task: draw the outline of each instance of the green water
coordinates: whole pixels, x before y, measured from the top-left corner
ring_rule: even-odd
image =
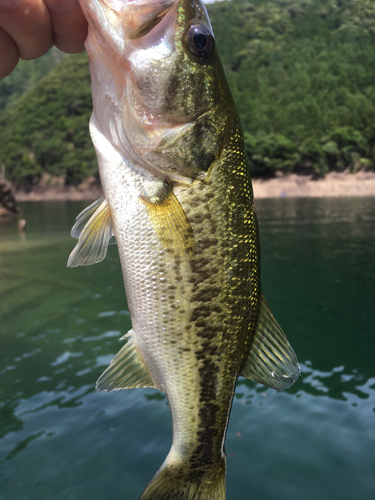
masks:
[[[136,500],[165,458],[171,443],[171,423],[166,398],[155,390],[134,390],[96,394],[93,384],[122,344],[117,340],[129,330],[130,324],[116,247],[111,247],[104,263],[86,268],[66,269],[66,260],[74,244],[68,233],[77,214],[87,204],[68,202],[64,203],[24,203],[23,208],[28,224],[25,238],[19,236],[14,222],[2,222],[0,226],[0,500],[90,500],[94,498],[117,500]],[[280,393],[243,379],[238,383],[227,436],[226,449],[228,455],[227,500],[373,500],[375,496],[375,286],[375,198],[358,199],[291,199],[261,200],[257,203],[261,232],[263,290],[275,314],[286,331],[301,363],[303,375],[289,391]]]

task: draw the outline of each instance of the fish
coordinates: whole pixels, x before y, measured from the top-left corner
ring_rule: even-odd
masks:
[[[240,121],[220,60],[207,10],[200,0],[79,0],[89,25],[89,33],[85,45],[88,53],[92,84],[93,110],[90,122],[90,132],[97,156],[104,196],[79,214],[71,233],[78,241],[68,260],[68,267],[98,263],[104,259],[110,244],[117,244],[132,327],[122,340],[126,341],[95,384],[99,392],[132,388],[155,388],[165,393],[171,412],[173,428],[172,446],[164,462],[142,494],[140,500],[224,500],[226,467],[224,443],[237,379],[241,376],[278,390],[288,389],[297,379],[301,371],[297,358],[285,334],[275,319],[261,291],[259,233],[253,192]]]

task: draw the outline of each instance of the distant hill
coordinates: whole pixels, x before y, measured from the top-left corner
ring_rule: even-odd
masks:
[[[246,147],[252,172],[256,175],[271,175],[277,170],[300,172],[313,172],[320,175],[332,170],[374,169],[375,160],[375,3],[371,0],[232,0],[209,4],[209,11],[221,57],[242,120]],[[88,131],[88,121],[91,110],[90,86],[86,54],[66,57],[59,65],[15,103],[15,92],[10,106],[3,100],[3,108],[7,108],[0,116],[0,165],[13,183],[37,183],[43,172],[64,177],[67,184],[76,184],[96,171],[96,162]],[[6,85],[8,76],[0,84]]]
[[[224,67],[242,120],[247,151],[253,172],[270,174],[276,169],[299,171],[309,169],[321,174],[331,170],[374,168],[375,149],[375,2],[371,0],[234,0],[214,4],[209,10]]]
[[[44,172],[54,176],[64,177],[67,184],[77,184],[97,171],[96,159],[88,130],[89,119],[92,109],[92,104],[87,54],[82,53],[77,55],[67,57],[41,81],[19,99],[14,106],[0,116],[0,164],[5,170],[6,177],[13,183],[34,184],[38,182]]]
[[[54,47],[42,57],[36,60],[30,61],[25,61],[21,60],[13,72],[8,77],[0,79],[0,113],[6,109],[12,107],[20,97],[37,83],[44,77],[58,64],[59,64],[66,55],[64,54],[55,47]]]

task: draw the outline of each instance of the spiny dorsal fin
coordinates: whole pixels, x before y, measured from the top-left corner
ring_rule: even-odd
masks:
[[[142,196],[141,200],[146,206],[149,217],[162,244],[167,248],[171,248],[180,253],[186,252],[190,253],[193,251],[195,244],[192,230],[185,213],[181,205],[173,192],[172,187],[166,182],[163,183],[157,187],[157,191],[151,196]]]
[[[67,267],[76,267],[82,265],[89,265],[100,262],[104,259],[107,253],[108,245],[116,242],[114,236],[112,218],[108,202],[105,198],[101,198],[88,207],[78,215],[76,222],[71,231],[71,235],[79,240],[69,257]]]
[[[300,374],[300,367],[296,356],[285,334],[275,319],[269,306],[262,294],[258,324],[248,358],[241,375],[245,377],[270,387],[274,389],[281,390],[287,389],[296,381]]]
[[[114,357],[108,367],[99,378],[96,384],[97,391],[110,391],[131,388],[144,388],[149,387],[156,388],[149,373],[136,348],[133,336],[133,330],[131,330],[120,340],[127,339],[127,342]]]

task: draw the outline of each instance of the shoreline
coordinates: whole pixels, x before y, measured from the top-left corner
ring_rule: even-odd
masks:
[[[38,185],[34,186],[27,192],[23,187],[20,188],[14,187],[15,198],[17,202],[30,201],[74,201],[91,200],[93,201],[103,196],[103,191],[100,185],[94,177],[90,177],[78,186],[64,186],[62,178],[53,178],[48,176],[50,183],[44,181]]]
[[[252,180],[255,199],[268,198],[323,197],[352,197],[375,196],[375,172],[366,172],[362,171],[353,174],[347,173],[330,172],[323,178],[314,180],[311,175],[283,174],[277,174],[274,178],[266,179],[256,178]],[[30,201],[70,201],[93,200],[103,197],[103,191],[96,181],[90,178],[79,186],[71,186],[67,187],[60,184],[55,186],[41,185],[36,186],[28,192],[23,189],[15,189],[15,197],[17,202]]]
[[[302,197],[352,197],[375,196],[375,172],[371,171],[361,171],[353,174],[346,172],[331,172],[326,174],[324,178],[314,179],[312,175],[282,174],[270,179],[253,179],[254,199],[267,198],[282,198],[287,197],[291,198]]]

